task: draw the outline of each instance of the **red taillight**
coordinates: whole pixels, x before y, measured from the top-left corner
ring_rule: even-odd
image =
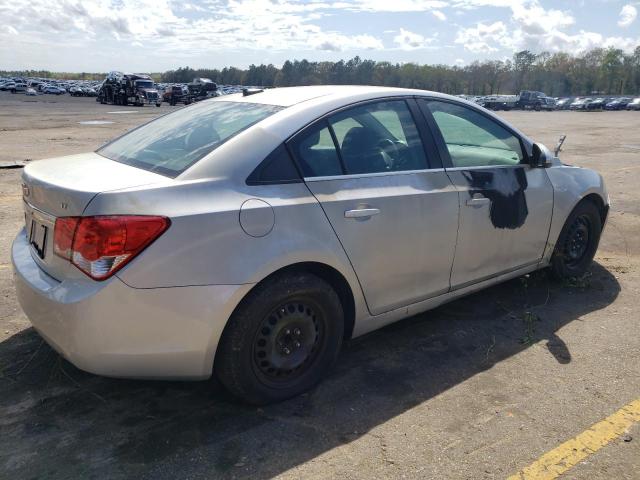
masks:
[[[69,260],[71,259],[71,250],[74,234],[79,221],[79,217],[65,217],[56,219],[54,231],[54,253],[57,255]]]
[[[68,260],[86,274],[96,280],[104,280],[120,269],[162,234],[170,226],[170,221],[167,217],[122,215],[118,216],[68,217],[56,218],[54,234],[54,253]]]

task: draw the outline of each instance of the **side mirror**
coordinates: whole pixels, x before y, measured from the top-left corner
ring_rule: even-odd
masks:
[[[535,168],[543,168],[548,166],[551,164],[549,160],[545,151],[535,142],[532,147],[532,154],[530,158],[530,165]]]

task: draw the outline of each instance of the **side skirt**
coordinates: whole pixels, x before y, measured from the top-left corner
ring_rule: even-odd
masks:
[[[463,287],[435,297],[403,307],[375,316],[370,316],[357,320],[354,327],[352,338],[363,335],[377,329],[405,318],[413,316],[457,299],[493,285],[507,281],[548,266],[547,262],[542,262],[533,264]]]

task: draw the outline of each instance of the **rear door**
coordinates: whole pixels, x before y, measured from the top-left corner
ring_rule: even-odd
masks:
[[[422,136],[428,130],[414,120],[423,121],[414,101],[410,99],[391,99],[360,104],[346,109],[319,121],[295,137],[289,144],[309,188],[321,204],[348,256],[360,281],[370,312],[375,315],[448,291],[458,225],[458,194],[442,168],[432,141]]]
[[[553,189],[544,168],[533,168],[528,165],[520,138],[505,125],[473,108],[456,102],[435,100],[420,100],[419,104],[431,124],[450,178],[460,193],[460,225],[456,254],[451,277],[452,289],[461,288],[469,284],[537,263],[541,260],[548,236],[553,204]]]

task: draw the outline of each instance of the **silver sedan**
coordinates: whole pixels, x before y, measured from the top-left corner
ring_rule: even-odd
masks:
[[[547,267],[558,277],[581,276],[592,262],[610,204],[601,176],[595,172],[562,164],[551,152],[487,110],[459,98],[424,91],[371,87],[322,86],[277,89],[224,96],[180,109],[136,129],[93,152],[31,163],[25,168],[22,181],[26,224],[13,243],[12,254],[18,298],[34,327],[51,346],[79,368],[102,375],[139,378],[204,379],[214,375],[237,397],[254,404],[273,402],[301,393],[316,384],[336,359],[343,341],[505,280]]]

